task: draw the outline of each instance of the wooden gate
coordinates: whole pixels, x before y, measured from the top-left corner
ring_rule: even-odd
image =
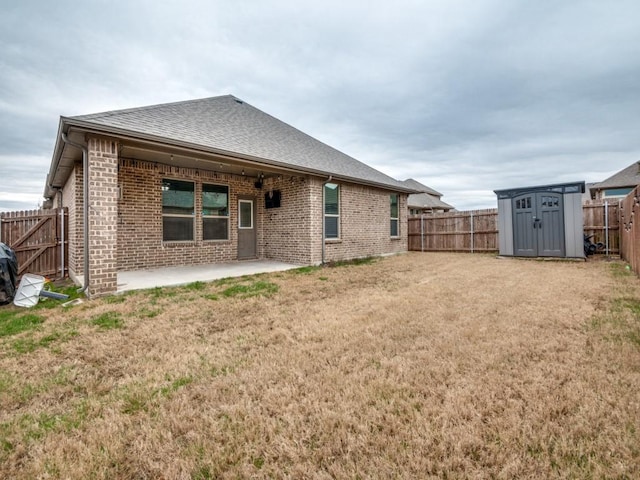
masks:
[[[0,213],[0,241],[15,251],[18,260],[19,276],[25,273],[31,273],[54,278],[62,278],[66,276],[68,271],[68,214],[66,208],[8,212]]]

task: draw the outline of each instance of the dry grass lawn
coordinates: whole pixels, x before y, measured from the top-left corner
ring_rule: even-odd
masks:
[[[618,262],[590,261],[586,263],[509,260],[482,255],[412,253],[358,265],[317,268],[175,288],[157,289],[88,302],[76,307],[27,310],[0,307],[0,478],[138,479],[279,478],[640,478],[640,282]]]

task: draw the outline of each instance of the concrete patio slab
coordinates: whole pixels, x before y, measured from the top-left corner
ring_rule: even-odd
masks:
[[[117,272],[117,292],[121,292],[167,286],[177,286],[199,281],[212,281],[217,279],[262,273],[282,271],[298,268],[301,266],[269,260],[249,260],[223,263],[192,266],[182,266],[123,272]]]

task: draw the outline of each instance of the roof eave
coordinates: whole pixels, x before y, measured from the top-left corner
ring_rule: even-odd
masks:
[[[320,170],[295,166],[281,162],[240,153],[167,138],[113,127],[106,126],[67,117],[61,117],[61,124],[59,128],[54,157],[62,154],[62,147],[59,147],[62,131],[68,131],[72,126],[90,133],[104,134],[137,141],[143,141],[158,145],[166,145],[204,153],[225,156],[273,167],[285,169],[289,171],[325,177],[331,176],[335,180],[340,180],[375,187],[406,194],[416,193],[416,190],[399,185],[394,185],[357,178]]]
[[[60,116],[59,125],[49,171],[46,178],[44,191],[43,194],[44,198],[51,199],[55,194],[55,188],[53,185],[53,180],[61,158],[64,147],[64,142],[62,139],[62,132],[66,133],[67,129],[65,129],[65,117]]]

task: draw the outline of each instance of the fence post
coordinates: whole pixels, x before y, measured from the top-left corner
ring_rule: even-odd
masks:
[[[470,227],[471,231],[470,234],[471,236],[470,241],[470,245],[471,253],[474,253],[474,220],[473,211],[471,211],[470,214]]]
[[[420,218],[421,224],[421,252],[424,252],[424,214],[422,213]]]
[[[608,205],[608,201],[605,201],[604,204],[605,227],[605,252],[606,256],[609,256],[609,232]]]

